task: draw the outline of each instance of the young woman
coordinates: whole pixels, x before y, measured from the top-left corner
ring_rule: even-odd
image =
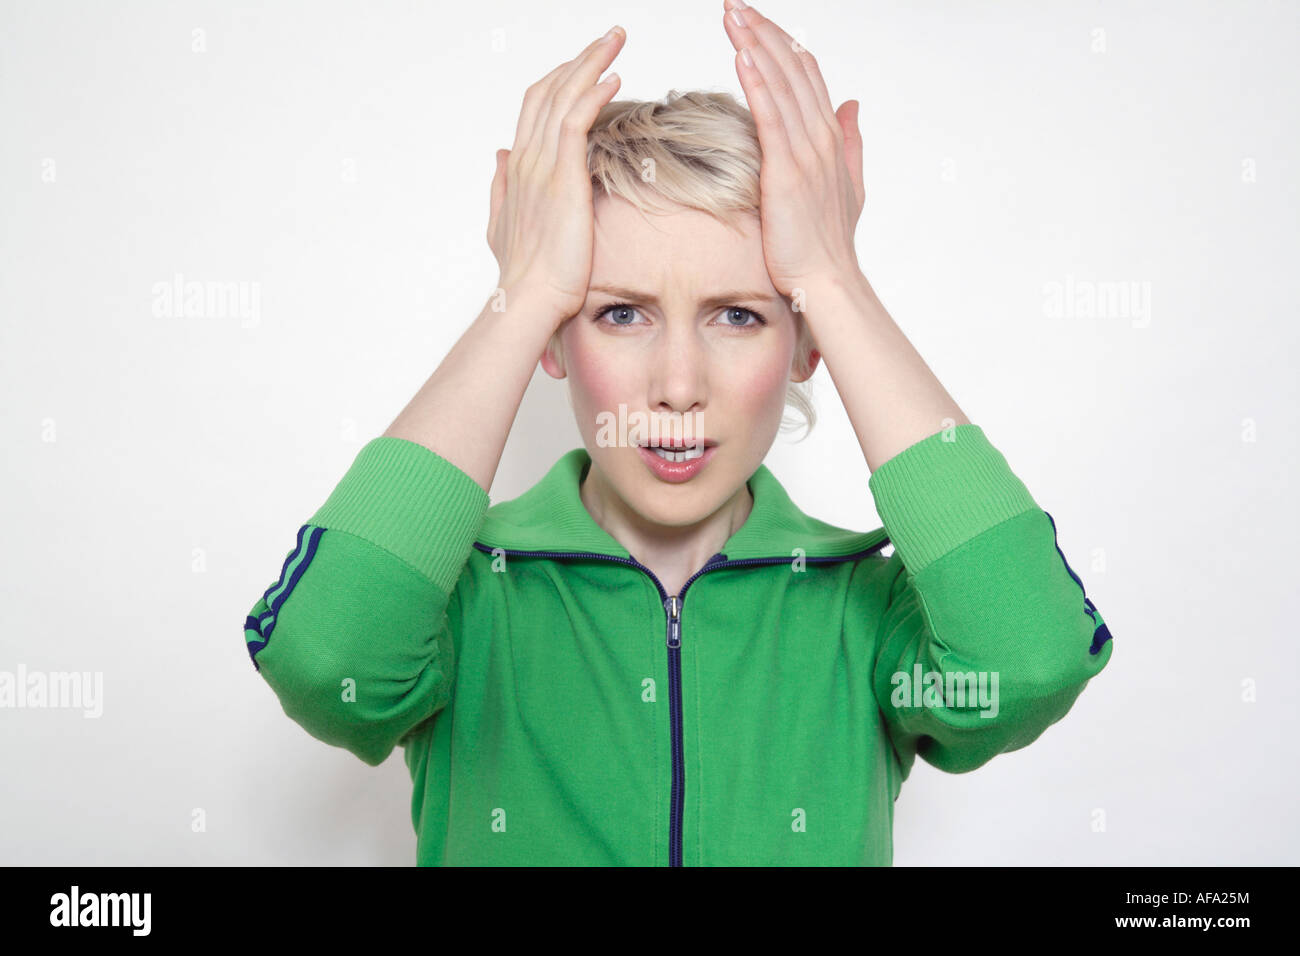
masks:
[[[597,82],[626,38],[618,27],[527,90],[512,149],[498,152],[487,233],[501,276],[490,302],[386,433],[367,444],[325,504],[298,532],[298,543],[244,625],[248,652],[290,716],[314,736],[378,765],[401,745],[412,776],[419,864],[783,865],[891,863],[893,803],[917,756],[946,771],[963,772],[1031,742],[1062,716],[1111,655],[1108,629],[1056,545],[1055,526],[983,433],[962,413],[880,304],[857,265],[852,236],[864,202],[856,102],[833,111],[815,59],[769,20],[739,2],[724,15],[750,111],[720,93],[671,94],[664,103],[612,102],[618,79]],[[864,534],[831,526],[799,510],[763,462],[798,387],[824,359],[861,445],[883,528]],[[488,495],[509,430],[539,357],[548,374],[567,380],[584,447],[569,449],[526,494],[490,507]]]

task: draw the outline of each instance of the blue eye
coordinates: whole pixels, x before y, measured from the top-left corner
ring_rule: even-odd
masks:
[[[594,318],[598,321],[604,316],[613,312],[636,312],[635,307],[625,303],[612,303],[601,308],[597,311]],[[629,321],[616,321],[604,324],[609,324],[621,326],[631,325],[636,323]]]
[[[760,314],[752,310],[739,307],[731,307],[726,310],[721,324],[731,328],[744,329],[754,328],[766,325],[768,321]],[[617,302],[606,305],[598,309],[593,316],[593,320],[599,322],[607,315],[615,313],[637,313],[636,308],[628,303]],[[630,320],[624,321],[617,315],[614,320],[603,324],[623,327],[640,324]],[[732,320],[738,312],[742,316],[742,322],[736,322]],[[744,321],[748,318],[753,318],[753,322]]]
[[[765,320],[757,313],[750,310],[738,307],[734,307],[727,310],[727,325],[738,328],[754,327],[756,325],[762,325],[766,324]],[[756,321],[751,325],[743,322],[739,324],[730,321],[732,317],[735,313],[740,313],[746,316],[752,316]]]

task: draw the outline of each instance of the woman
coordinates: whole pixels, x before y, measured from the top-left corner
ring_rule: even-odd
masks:
[[[368,444],[323,507],[299,531],[298,544],[244,626],[248,651],[289,715],[315,736],[378,765],[400,744],[412,775],[419,864],[890,864],[894,800],[916,757],[956,773],[1028,744],[1065,713],[1110,655],[1109,631],[1055,544],[1055,527],[976,425],[968,421],[883,309],[857,265],[852,235],[864,201],[855,102],[833,112],[815,60],[770,21],[738,3],[725,17],[751,114],[724,94],[690,93],[659,103],[611,103],[618,79],[596,83],[625,40],[618,27],[528,89],[511,151],[498,151],[487,237],[502,271],[494,297],[386,433]],[[799,511],[764,464],[790,390],[809,377],[824,358],[862,446],[883,528],[864,534],[833,527]],[[507,435],[539,357],[549,374],[567,379],[584,447],[567,451],[528,493],[489,508],[488,494]]]

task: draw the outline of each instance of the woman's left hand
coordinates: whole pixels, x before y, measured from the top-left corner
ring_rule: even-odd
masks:
[[[763,157],[760,172],[760,222],[766,267],[774,287],[787,298],[825,281],[861,274],[854,247],[855,229],[863,207],[862,139],[857,123],[859,102],[850,99],[834,111],[815,58],[777,25],[741,0],[725,0],[724,28],[738,52],[734,62],[756,126]],[[754,65],[745,64],[740,51],[748,47]],[[733,17],[737,10],[745,23],[741,27]]]

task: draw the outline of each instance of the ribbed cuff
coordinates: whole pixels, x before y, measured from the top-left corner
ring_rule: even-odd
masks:
[[[979,425],[965,424],[954,427],[951,441],[943,441],[945,432],[938,432],[910,446],[877,468],[868,482],[884,527],[906,567],[914,575],[943,555],[999,523],[1038,506],[1021,480],[1013,473],[1002,454],[991,445]]]
[[[446,594],[452,591],[489,505],[489,495],[461,469],[423,445],[404,439],[381,435],[362,448],[351,467],[309,523],[359,536],[398,556],[425,575]]]

